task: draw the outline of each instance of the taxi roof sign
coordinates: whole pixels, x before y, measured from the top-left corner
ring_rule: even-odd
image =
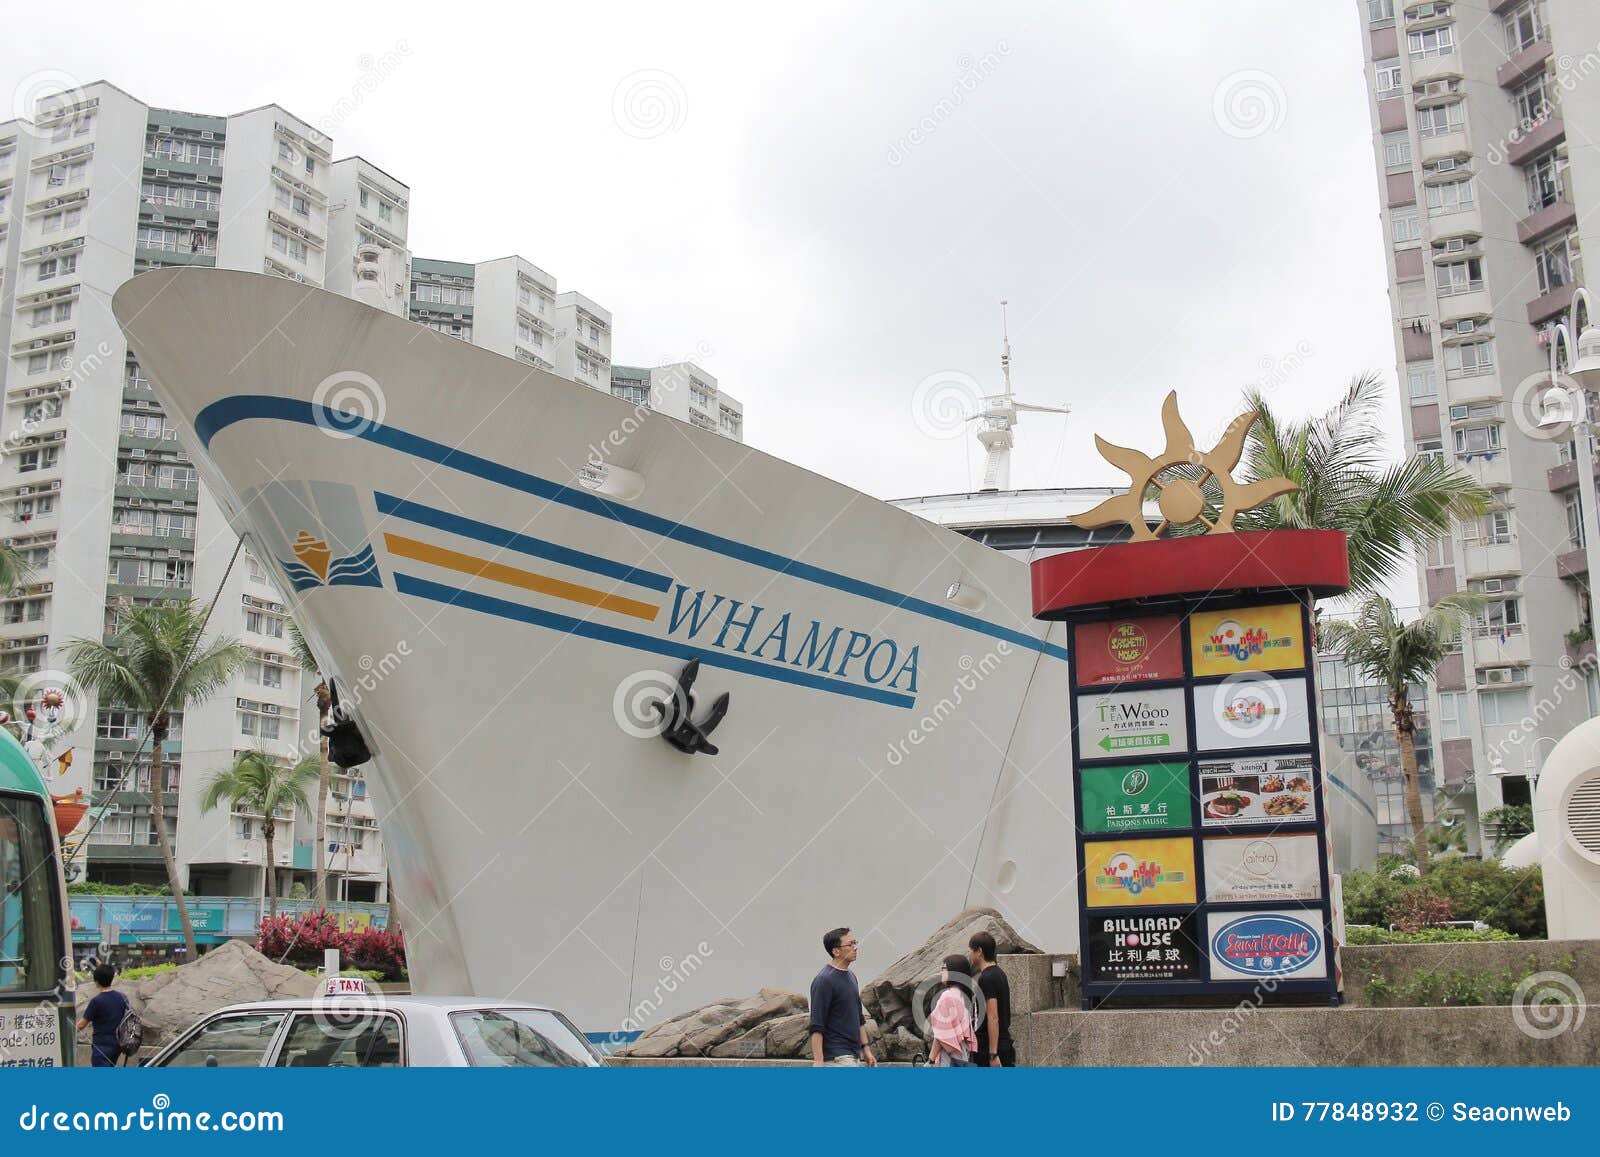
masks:
[[[327,978],[325,984],[324,995],[333,997],[340,996],[365,996],[369,994],[366,982],[363,978],[355,977],[334,976]]]

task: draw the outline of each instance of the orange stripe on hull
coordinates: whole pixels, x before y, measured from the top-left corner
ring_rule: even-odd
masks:
[[[503,564],[482,559],[407,537],[386,533],[384,537],[390,554],[489,579],[523,589],[654,622],[660,611],[658,606]]]

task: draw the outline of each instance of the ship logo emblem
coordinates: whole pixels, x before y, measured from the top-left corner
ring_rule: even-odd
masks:
[[[302,528],[290,546],[296,561],[279,560],[295,592],[301,592],[321,586],[347,585],[381,587],[382,582],[370,543],[354,554],[336,558],[327,542]]]

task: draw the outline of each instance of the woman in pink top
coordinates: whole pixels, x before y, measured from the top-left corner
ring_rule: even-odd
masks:
[[[933,1036],[929,1064],[938,1067],[960,1067],[970,1065],[970,1054],[977,1049],[977,1044],[967,992],[971,985],[971,971],[968,959],[963,955],[949,955],[944,960],[940,978],[941,986],[930,1017],[930,1027]]]

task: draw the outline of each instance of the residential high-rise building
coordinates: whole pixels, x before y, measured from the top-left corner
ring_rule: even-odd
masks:
[[[610,387],[613,394],[636,405],[647,404],[649,408],[739,441],[743,441],[743,404],[720,388],[716,378],[693,362],[679,362],[655,367],[611,366]]]
[[[1478,816],[1505,803],[1524,803],[1548,743],[1599,710],[1583,539],[1598,530],[1594,511],[1579,511],[1574,445],[1552,440],[1537,424],[1537,395],[1548,372],[1550,327],[1561,319],[1583,277],[1581,253],[1600,244],[1600,153],[1588,145],[1600,122],[1600,6],[1589,0],[1491,0],[1485,4],[1359,0],[1407,449],[1456,462],[1491,492],[1493,508],[1419,559],[1421,600],[1428,605],[1453,590],[1481,594],[1485,604],[1459,650],[1439,670],[1431,702],[1443,810]]]
[[[285,759],[315,748],[315,718],[304,702],[310,688],[289,656],[286,599],[237,537],[177,440],[108,307],[118,285],[139,272],[170,266],[206,265],[258,271],[350,292],[369,282],[364,298],[404,312],[407,188],[358,157],[334,162],[328,137],[276,105],[220,117],[151,107],[108,83],[98,82],[48,102],[33,120],[0,124],[0,339],[4,340],[5,440],[0,467],[0,515],[6,539],[32,568],[28,583],[0,603],[0,671],[22,685],[7,709],[16,715],[49,685],[68,685],[63,648],[74,638],[110,638],[128,608],[181,597],[216,603],[208,631],[245,642],[251,660],[220,694],[175,716],[165,752],[165,821],[192,890],[247,895],[263,886],[261,816],[200,807],[205,782],[243,750],[259,747]],[[148,807],[150,763],[144,716],[81,695],[55,750],[72,749],[75,760],[50,786],[60,795],[87,788],[104,809],[75,864],[93,878],[116,882],[164,880]],[[385,888],[381,845],[359,776],[338,779],[329,843],[348,898],[380,899]],[[308,879],[314,863],[310,814],[278,817],[279,884]]]

